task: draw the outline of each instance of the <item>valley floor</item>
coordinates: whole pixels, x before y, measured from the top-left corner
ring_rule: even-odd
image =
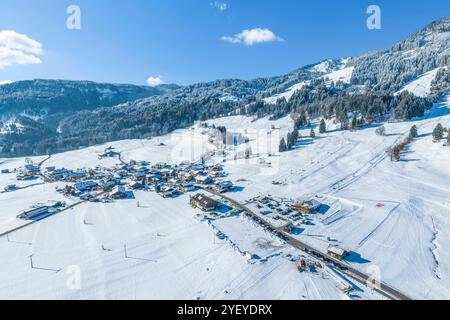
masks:
[[[0,298],[13,299],[241,299],[380,299],[384,298],[366,286],[354,283],[336,271],[325,268],[315,272],[298,272],[296,263],[289,257],[303,255],[252,222],[233,217],[208,223],[197,219],[199,211],[190,207],[188,194],[172,199],[164,199],[152,192],[137,191],[133,200],[122,200],[111,203],[84,203],[0,238]],[[304,136],[293,151],[277,154],[279,140],[292,128],[292,119],[284,118],[276,121],[258,120],[237,116],[207,121],[216,125],[225,125],[229,131],[241,132],[250,137],[251,159],[228,159],[223,164],[230,180],[242,189],[227,196],[244,204],[263,194],[283,198],[315,197],[328,206],[327,210],[314,216],[311,224],[300,225],[294,236],[325,251],[329,244],[336,244],[353,252],[346,260],[353,267],[367,273],[378,273],[381,280],[415,299],[429,299],[450,298],[450,255],[447,246],[450,242],[450,197],[448,192],[450,148],[432,141],[431,132],[439,121],[445,128],[450,127],[450,97],[434,106],[424,118],[406,122],[385,124],[387,135],[382,137],[375,134],[377,125],[354,132],[334,130],[332,122],[328,123],[328,133],[309,138],[310,127],[300,133]],[[203,155],[217,148],[202,128],[196,126],[167,136],[146,140],[121,141],[108,144],[120,151],[122,160],[147,160],[151,162],[179,163],[183,160],[197,160]],[[61,184],[43,184],[41,180],[19,183],[12,174],[1,174],[0,189],[9,184],[17,184],[21,189],[0,195],[0,234],[24,224],[16,215],[31,205],[49,200],[63,200],[70,204],[76,200],[63,197],[54,190]],[[100,165],[107,167],[120,162],[117,158],[99,160],[98,155],[106,146],[98,146],[52,156],[44,165],[75,169]],[[413,124],[418,126],[419,136],[402,155],[401,162],[392,162],[386,150],[405,138]],[[20,167],[24,164],[24,159],[0,159],[0,169]],[[248,261],[242,253],[249,250],[258,250],[266,259],[262,261]],[[81,279],[79,291],[71,289],[72,270],[80,270]],[[218,229],[227,236],[222,241],[215,236]],[[350,295],[343,292],[346,285],[354,286]],[[221,162],[221,157],[216,155],[208,161]],[[30,267],[29,255],[33,255],[34,268]],[[34,162],[42,161],[46,157],[35,157]]]

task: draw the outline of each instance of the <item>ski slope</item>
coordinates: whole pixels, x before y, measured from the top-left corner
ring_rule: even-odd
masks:
[[[436,68],[420,76],[416,79],[405,85],[402,89],[395,93],[397,95],[404,91],[407,91],[419,97],[427,97],[429,94],[431,89],[431,85],[432,81],[436,78],[436,74],[438,73],[441,68]]]

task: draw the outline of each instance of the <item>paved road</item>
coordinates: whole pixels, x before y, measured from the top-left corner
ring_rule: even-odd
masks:
[[[307,244],[285,232],[280,232],[287,240],[288,244],[309,254],[320,260],[329,267],[339,267],[341,273],[361,283],[370,285],[373,289],[389,299],[394,300],[411,300],[411,298],[398,290],[382,282],[376,281],[370,276],[352,267],[343,261],[337,259]],[[208,188],[203,188],[203,190],[230,202],[235,208],[241,210],[251,217],[258,221],[263,225],[267,225],[274,230],[278,230],[278,227],[273,226],[251,210],[249,208],[235,200],[222,194]]]
[[[47,158],[46,158],[39,163],[38,165],[38,169],[41,170],[42,165],[51,158],[51,155],[48,155]]]

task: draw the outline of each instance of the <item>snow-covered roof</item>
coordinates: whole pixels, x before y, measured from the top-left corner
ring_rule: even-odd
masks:
[[[335,246],[331,246],[329,247],[328,248],[328,252],[332,253],[339,256],[342,256],[346,254],[346,250],[343,249],[339,247]]]

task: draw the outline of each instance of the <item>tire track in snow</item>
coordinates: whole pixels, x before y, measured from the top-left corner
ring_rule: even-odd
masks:
[[[373,236],[384,224],[392,215],[398,208],[401,204],[400,202],[395,202],[396,204],[389,212],[381,222],[364,238],[360,241],[356,249],[356,251],[360,249],[365,243],[373,237]],[[383,201],[386,202],[388,201]]]

